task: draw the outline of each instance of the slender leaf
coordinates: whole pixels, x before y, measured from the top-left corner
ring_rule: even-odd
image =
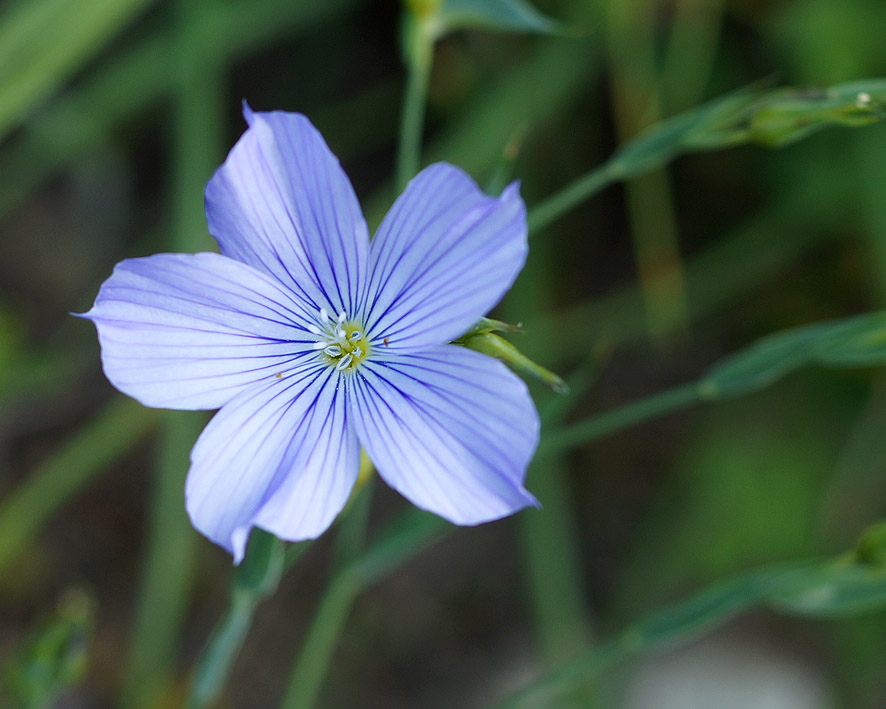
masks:
[[[886,364],[886,312],[880,311],[837,321],[803,326],[766,337],[713,367],[702,379],[699,385],[703,398],[716,399],[739,395],[764,388],[796,369],[812,364],[837,367],[869,366]]]
[[[737,615],[761,604],[770,605],[777,610],[824,617],[866,613],[886,607],[886,566],[861,562],[856,558],[841,557],[827,562],[794,562],[758,570],[712,586],[687,600],[659,611],[636,623],[608,642],[550,673],[526,689],[500,703],[498,707],[525,707],[556,704],[556,699],[591,681],[599,672],[625,659],[664,647],[684,644],[719,627]]]

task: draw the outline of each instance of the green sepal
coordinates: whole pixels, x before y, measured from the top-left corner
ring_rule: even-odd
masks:
[[[568,393],[569,389],[565,381],[557,375],[534,362],[524,355],[511,343],[490,331],[459,338],[456,343],[500,360],[517,373],[539,380],[549,386],[555,391],[562,394]],[[499,321],[489,321],[495,323]]]
[[[456,344],[464,344],[467,339],[476,335],[487,334],[495,332],[502,332],[515,333],[522,332],[522,327],[520,323],[515,325],[491,318],[481,317],[473,326],[455,341]]]

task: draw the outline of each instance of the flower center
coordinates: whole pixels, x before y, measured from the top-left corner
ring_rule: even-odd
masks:
[[[330,366],[334,366],[339,371],[349,371],[355,369],[360,362],[369,354],[370,348],[361,324],[353,320],[349,320],[345,311],[340,312],[337,318],[332,318],[325,308],[320,308],[318,315],[318,326],[310,325],[309,330],[319,338],[313,347],[320,351],[320,355]]]

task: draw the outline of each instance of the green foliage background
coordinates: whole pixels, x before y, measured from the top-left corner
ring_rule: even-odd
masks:
[[[116,260],[160,251],[212,249],[202,216],[202,186],[242,131],[241,104],[307,113],[342,161],[373,224],[390,204],[405,76],[399,47],[402,7],[392,2],[283,0],[17,0],[0,9],[0,662],[9,667],[8,693],[50,652],[32,638],[70,589],[87,594],[90,617],[57,644],[56,685],[86,706],[177,706],[204,642],[226,605],[231,559],[189,529],[181,495],[188,451],[206,417],[144,410],[113,392],[101,374],[94,331],[67,313],[86,310]],[[451,531],[434,545],[436,526],[366,562],[333,532],[306,551],[257,613],[221,706],[265,707],[291,696],[290,667],[306,646],[318,667],[299,659],[295,683],[319,693],[318,706],[484,706],[599,646],[633,621],[716,582],[769,564],[837,555],[886,513],[886,381],[880,367],[802,369],[748,396],[707,403],[588,442],[577,438],[538,457],[527,483],[545,507],[482,528]],[[529,263],[496,315],[525,326],[512,340],[525,353],[571,381],[569,398],[532,385],[551,442],[566,425],[704,376],[714,362],[773,331],[886,308],[886,125],[824,130],[776,151],[755,145],[690,155],[603,192],[533,233]],[[560,35],[531,35],[460,29],[437,42],[429,85],[423,163],[443,159],[460,165],[492,192],[517,177],[530,208],[608,159],[623,144],[660,120],[751,84],[818,88],[886,74],[886,3],[875,0],[538,0],[536,8],[564,23]],[[886,614],[823,622],[759,609],[722,632],[750,635],[757,652],[797,656],[812,669],[836,706],[879,707],[886,704]],[[633,666],[623,664],[548,705],[619,706]],[[370,537],[400,518],[406,503],[377,484],[368,513]]]

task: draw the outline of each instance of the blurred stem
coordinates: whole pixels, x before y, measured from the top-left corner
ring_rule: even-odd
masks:
[[[189,452],[206,420],[203,415],[171,411],[167,416],[161,440],[151,511],[150,534],[135,626],[123,691],[123,705],[129,707],[155,707],[168,689],[192,577],[196,569],[196,537],[185,514],[183,492]],[[201,20],[211,0],[181,0],[175,7],[175,50],[169,57],[177,89],[174,117],[174,136],[173,225],[170,245],[171,251],[195,251],[208,247],[210,243],[203,216],[202,190],[221,153],[221,77],[217,62],[207,61],[208,48],[215,40],[206,33]]]
[[[533,463],[527,471],[527,487],[532,490],[545,510],[545,514],[524,514],[517,517],[522,565],[525,582],[526,603],[532,618],[533,631],[543,665],[550,669],[587,651],[593,646],[592,622],[585,601],[585,586],[577,541],[578,524],[568,500],[570,496],[568,469],[562,457],[552,456],[540,465]],[[518,282],[503,304],[501,310],[503,318],[515,320],[541,315],[550,311],[556,284],[552,281],[551,274],[557,273],[559,252],[554,243],[549,240],[538,243]],[[546,425],[564,417],[567,409],[555,399],[552,407],[546,407],[543,420]],[[592,692],[590,687],[574,698],[577,706],[596,706]],[[527,353],[531,359],[533,353],[531,349]]]
[[[529,210],[527,219],[529,232],[533,235],[586,200],[595,195],[606,187],[619,180],[622,176],[612,169],[612,160],[571,183],[561,190]]]
[[[262,600],[276,591],[284,565],[284,543],[271,534],[260,529],[253,528],[243,561],[235,570],[228,609],[211,636],[197,666],[186,707],[190,709],[201,709],[218,700],[249,630],[255,610]]]
[[[338,550],[339,568],[324,595],[293,668],[285,697],[280,706],[284,709],[313,706],[322,684],[336,645],[344,627],[352,605],[362,591],[451,532],[455,528],[438,517],[411,507],[384,530],[368,549],[349,561],[345,559],[358,550],[365,533],[365,518],[369,502],[369,490],[365,490],[352,501],[352,509],[342,521],[350,520],[339,539]]]
[[[428,28],[428,24],[407,14],[404,32],[404,53],[407,65],[407,79],[400,130],[396,170],[396,187],[398,195],[403,190],[410,179],[417,174],[420,166],[421,146],[427,94],[433,55],[433,37]]]
[[[667,335],[688,333],[689,317],[684,274],[678,245],[676,219],[666,170],[662,168],[626,183],[626,195],[637,273],[643,295],[648,332],[660,344]],[[617,131],[622,143],[628,140],[662,117],[655,60],[654,30],[658,0],[609,0],[606,24],[612,99]]]
[[[137,611],[122,693],[121,706],[153,708],[163,701],[176,656],[177,639],[184,615],[187,597],[195,564],[196,538],[184,513],[182,492],[189,451],[204,422],[204,416],[190,412],[166,412],[162,425],[158,460],[156,464],[150,508],[149,535],[137,605]]]
[[[365,485],[352,500],[341,523],[338,535],[336,552],[338,569],[323,596],[292,670],[289,683],[280,709],[309,709],[314,706],[331,659],[348,617],[353,603],[361,589],[360,579],[350,566],[363,550],[371,498],[371,485]]]
[[[713,67],[724,12],[725,0],[675,0],[669,40],[664,55],[660,76],[663,101],[668,113],[676,113],[687,109],[700,101]]]
[[[616,409],[571,425],[547,435],[542,439],[536,454],[536,462],[542,458],[568,450],[574,447],[617,432],[651,419],[683,409],[702,400],[701,390],[697,381],[674,387]]]
[[[250,593],[232,591],[228,609],[211,636],[198,663],[188,699],[185,705],[186,709],[201,709],[211,704],[220,694],[229,676],[232,667],[250,629],[255,609],[261,599]]]
[[[113,461],[129,451],[155,427],[159,418],[159,412],[146,409],[129,399],[115,398],[103,411],[76,432],[55,452],[42,463],[27,479],[5,498],[0,506],[0,572],[22,549],[24,544],[52,514]]]

